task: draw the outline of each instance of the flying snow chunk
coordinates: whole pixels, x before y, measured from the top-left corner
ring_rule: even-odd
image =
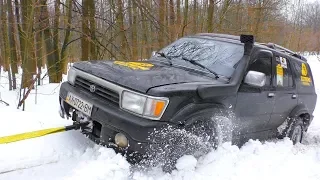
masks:
[[[183,156],[177,160],[176,166],[177,170],[194,170],[196,166],[197,162],[197,160],[194,156],[190,155],[185,155]]]

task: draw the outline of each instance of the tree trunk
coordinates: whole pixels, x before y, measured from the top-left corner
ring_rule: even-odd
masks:
[[[37,65],[37,69],[39,74],[41,74],[41,68],[43,56],[42,49],[42,44],[43,34],[42,36],[43,32],[41,31],[37,31],[36,34],[36,45],[35,43],[36,49]],[[39,85],[41,85],[41,81],[39,77],[37,83]]]
[[[0,34],[0,76],[1,74],[1,69],[3,65],[4,67],[2,54],[4,54],[3,51],[3,47],[2,49],[3,45],[2,46],[3,43],[1,39],[3,39],[1,33]],[[0,9],[0,13],[1,15],[1,11]],[[1,18],[0,21],[1,23]]]
[[[35,43],[37,67],[37,74],[41,74],[42,61],[43,57],[42,44],[43,32],[40,27],[39,23],[41,19],[40,18],[40,12],[41,8],[38,4],[35,10],[36,18],[37,23],[38,22],[36,25],[37,32],[36,30],[35,34]],[[41,85],[41,80],[39,77],[37,83],[39,85]]]
[[[22,55],[22,64],[23,70],[22,87],[25,88],[33,88],[30,83],[31,83],[33,79],[33,75],[36,74],[35,56],[34,51],[34,40],[33,27],[34,15],[33,0],[24,0],[22,1],[21,2],[22,22],[22,27],[23,35],[24,36],[20,37],[24,39],[24,52]]]
[[[67,65],[68,61],[67,56],[67,47],[71,37],[71,32],[72,14],[72,0],[68,0],[66,1],[67,7],[67,14],[66,12],[67,20],[65,34],[65,36],[63,44],[61,50],[61,61],[63,73],[67,74]]]
[[[175,36],[178,37],[180,37],[181,21],[181,1],[179,0],[177,0],[177,26],[178,32],[176,32]]]
[[[150,56],[152,49],[152,48],[149,44],[149,33],[150,29],[148,28],[147,19],[145,16],[145,15],[142,9],[140,9],[140,15],[142,19],[142,28],[143,35],[142,37],[144,45],[143,43],[143,45],[147,48],[144,48],[145,50],[144,56],[140,58],[148,58]],[[145,3],[148,8],[149,6],[149,1],[147,0]]]
[[[186,0],[184,2],[184,9],[183,24],[181,33],[181,37],[183,37],[185,33],[186,30],[185,30],[188,24],[188,16],[189,6],[189,2],[190,1]]]
[[[4,53],[3,54],[4,64],[4,68],[8,73],[9,86],[9,90],[12,90],[12,81],[11,77],[10,60],[10,49],[8,33],[8,28],[7,23],[8,25],[7,10],[6,6],[3,2],[3,0],[0,0],[0,4],[2,21],[2,33]]]
[[[18,73],[17,62],[18,62],[17,55],[16,47],[16,42],[14,36],[15,36],[14,19],[12,7],[12,3],[11,0],[7,0],[8,10],[9,19],[8,23],[9,27],[9,33],[10,51],[11,62],[12,80],[12,88],[15,89],[16,89],[16,78],[15,74]]]
[[[240,14],[240,10],[242,5],[242,0],[238,0],[237,6],[236,9],[236,16],[235,21],[236,21],[235,25],[236,23],[235,27],[236,25],[236,30],[241,30],[242,28],[242,18]]]
[[[202,11],[199,11],[200,16],[199,14],[200,18],[201,17],[198,24],[199,30],[200,32],[204,32],[207,31],[207,27],[204,25],[208,25],[206,24],[207,20],[207,19],[203,17],[207,17],[207,12],[206,14],[208,7],[207,9],[208,1],[209,0],[203,0],[203,3],[201,7],[202,9]]]
[[[198,18],[197,4],[197,0],[194,0],[193,5],[193,33],[195,34],[197,31],[198,21],[197,17]]]
[[[128,60],[127,55],[130,53],[128,53],[126,37],[124,26],[124,19],[123,8],[123,4],[122,0],[117,0],[117,16],[116,20],[117,28],[119,35],[119,40],[120,46],[118,52],[119,50],[120,58],[123,60]]]
[[[160,0],[159,5],[159,29],[158,40],[159,46],[161,49],[164,45],[164,41],[165,35],[164,31],[165,31],[164,25],[165,27],[165,4],[164,0]]]
[[[49,83],[57,83],[61,82],[57,79],[56,65],[56,61],[58,58],[57,56],[56,58],[56,53],[54,53],[55,49],[54,48],[54,44],[51,32],[49,28],[49,14],[47,4],[47,0],[41,0],[40,20],[39,25],[43,32],[45,42],[47,61],[47,66],[49,79]]]
[[[223,29],[223,25],[225,17],[225,15],[227,12],[231,3],[231,0],[224,0],[222,7],[222,9],[220,11],[219,16],[219,20],[218,27],[217,27],[219,32],[224,32]]]
[[[263,13],[262,0],[259,0],[258,3],[258,7],[256,8],[255,25],[253,34],[254,34],[257,39],[259,38],[259,31],[261,24]]]
[[[54,52],[56,59],[57,57],[55,66],[56,76],[57,76],[56,79],[57,82],[61,82],[62,80],[62,65],[60,57],[59,39],[59,35],[60,15],[60,0],[55,0],[54,7],[55,12],[54,21],[53,38],[53,40]]]
[[[130,60],[132,60],[133,50],[134,47],[132,46],[133,42],[133,7],[132,3],[133,4],[132,0],[128,0],[128,4],[126,10],[127,8],[128,16],[128,20],[127,24],[128,22],[129,32],[128,37],[130,44],[130,46],[128,46],[130,58]]]
[[[19,51],[18,54],[18,56],[21,63],[22,61],[22,56],[24,52],[24,41],[22,28],[21,21],[20,13],[20,9],[19,6],[20,8],[19,1],[17,0],[15,0],[15,9],[16,21],[18,32],[17,41],[18,42],[20,42],[16,44],[19,45],[20,49],[16,49]]]
[[[171,42],[174,41],[176,32],[175,31],[175,17],[174,4],[174,0],[170,0],[169,2],[169,6],[170,12],[169,10],[170,15],[169,24],[170,32],[169,30],[170,34],[170,40]]]
[[[82,55],[81,59],[82,61],[86,61],[89,60],[90,45],[89,44],[89,29],[88,12],[88,1],[90,0],[82,0],[82,14],[83,12],[82,21],[82,34],[81,45]]]
[[[132,28],[132,44],[131,42],[132,50],[132,60],[137,60],[138,58],[138,50],[141,46],[141,43],[138,43],[137,34],[138,36],[137,30],[138,32],[138,18],[137,5],[135,1],[129,0],[132,1],[132,13],[133,17]]]
[[[214,12],[215,0],[209,0],[208,15],[207,22],[208,20],[207,27],[207,31],[209,32],[213,32],[214,28],[213,27],[214,18],[213,20],[214,14]]]
[[[91,0],[89,0],[88,3],[88,10],[90,25],[90,59],[91,59],[97,60],[97,55],[96,40],[97,42],[96,35],[96,30],[95,13],[96,13],[95,8],[95,1]]]

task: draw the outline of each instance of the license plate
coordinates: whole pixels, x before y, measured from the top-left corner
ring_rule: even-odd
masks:
[[[93,106],[92,104],[71,93],[68,93],[66,100],[66,102],[72,106],[86,115],[91,116],[91,114]]]

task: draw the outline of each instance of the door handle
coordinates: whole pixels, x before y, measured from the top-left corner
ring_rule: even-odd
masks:
[[[268,93],[268,97],[271,98],[275,96],[275,93]]]
[[[292,94],[292,99],[296,99],[297,97],[297,95],[296,94]]]

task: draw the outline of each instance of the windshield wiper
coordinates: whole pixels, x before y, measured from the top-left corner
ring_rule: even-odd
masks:
[[[169,57],[165,54],[162,52],[157,52],[155,53],[160,55],[160,56],[165,58],[169,64],[171,67],[172,65],[171,57]]]
[[[189,62],[192,64],[207,70],[208,71],[213,74],[214,74],[216,79],[220,78],[219,77],[219,75],[215,72],[206,67],[198,62],[194,60],[185,58],[186,57],[182,57],[182,60]]]

